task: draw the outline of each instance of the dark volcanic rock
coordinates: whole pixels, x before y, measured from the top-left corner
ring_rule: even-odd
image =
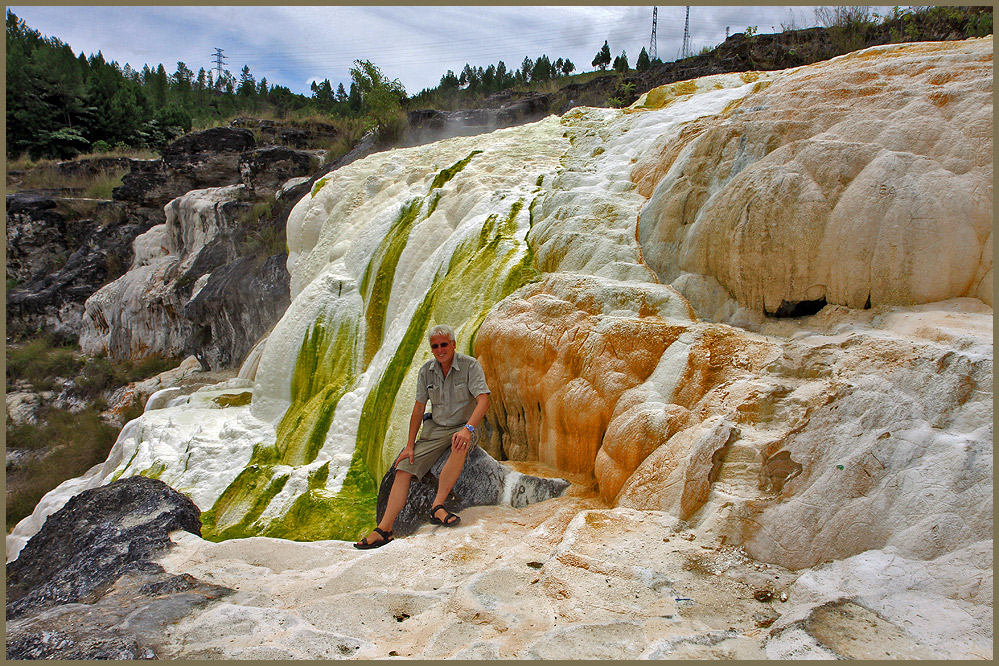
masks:
[[[218,127],[188,134],[167,145],[162,152],[164,162],[173,167],[183,166],[197,160],[199,156],[210,156],[222,154],[239,154],[256,146],[252,132],[246,129],[227,127]]]
[[[195,324],[196,329],[186,351],[195,355],[205,368],[214,369],[231,367],[241,362],[253,346],[282,316],[290,303],[290,277],[286,268],[287,254],[270,256],[262,262],[252,257],[243,257],[212,272],[206,284],[185,306],[183,314]]]
[[[128,660],[155,659],[155,653],[149,648],[141,648],[135,638],[124,639],[118,636],[98,637],[85,637],[73,632],[48,629],[31,631],[15,631],[7,634],[6,649],[6,659],[11,660],[46,659],[75,660]]]
[[[39,532],[32,537],[15,560],[7,565],[6,590],[7,594],[6,617],[11,620],[53,605],[80,602],[91,602],[100,597],[126,571],[149,561],[170,545],[169,533],[180,528],[200,536],[200,511],[192,501],[160,481],[143,477],[130,477],[104,486],[85,491],[73,497],[60,510],[49,516]]]
[[[315,121],[280,121],[241,117],[230,121],[230,127],[250,129],[256,132],[265,141],[297,149],[319,149],[337,137],[340,132],[334,125]]]
[[[240,156],[239,169],[243,184],[250,190],[261,189],[276,190],[289,179],[308,175],[312,168],[312,157],[307,153],[280,146],[270,146],[249,151]]]
[[[6,659],[154,659],[162,656],[161,640],[168,627],[198,608],[235,591],[227,588],[206,583],[188,574],[171,575],[151,560],[170,545],[169,533],[180,528],[200,535],[200,511],[189,499],[159,481],[143,477],[132,477],[78,494],[47,519],[41,530],[28,542],[17,559],[7,565]]]
[[[116,172],[130,168],[131,159],[126,157],[99,157],[95,158],[59,162],[53,166],[60,176],[71,178],[90,178]]]
[[[33,615],[6,622],[6,659],[142,659],[169,658],[160,644],[168,627],[198,608],[233,593],[232,589],[203,582],[188,574],[170,576],[158,565],[146,562],[132,564],[100,599],[93,603],[71,603],[45,609]]]
[[[105,220],[68,218],[58,211],[56,199],[34,192],[21,192],[7,197],[7,278],[19,281],[7,291],[7,332],[14,337],[26,337],[42,329],[64,339],[74,339],[79,335],[85,300],[102,285],[122,275],[132,261],[132,241],[153,226],[153,221],[131,215],[121,203],[109,201],[98,202],[94,214]]]
[[[188,134],[167,145],[162,152],[162,160],[131,160],[131,172],[122,177],[122,184],[112,192],[115,200],[132,202],[145,209],[155,216],[157,211],[173,199],[195,189],[233,185],[241,182],[239,165],[241,154],[256,147],[252,131],[245,129],[221,127]],[[161,209],[157,217],[162,217]]]
[[[258,247],[254,253],[228,259],[229,263],[202,270],[196,265],[191,268],[192,276],[196,268],[199,275],[211,272],[205,284],[184,306],[183,315],[193,323],[193,332],[185,347],[185,354],[197,356],[204,369],[218,369],[238,366],[261,337],[267,333],[282,316],[290,303],[290,275],[287,270],[287,252],[264,257],[265,251]],[[238,231],[243,234],[237,241],[245,246],[259,239],[270,238],[276,244],[285,245],[284,232],[288,215],[299,199],[310,191],[313,182],[306,181],[280,194],[273,203],[271,216],[254,224],[244,224]]]
[[[55,198],[46,192],[27,191],[6,195],[7,222],[6,227],[6,279],[24,283],[53,270],[61,254],[63,261],[69,252],[67,233],[67,223],[64,215],[57,211]]]
[[[165,162],[161,159],[141,160],[131,160],[131,171],[122,177],[122,184],[113,190],[112,196],[115,200],[135,203],[140,207],[152,209],[161,209],[167,202],[186,191],[181,189],[187,185],[186,181],[179,187],[170,183]]]
[[[518,473],[494,459],[479,446],[475,446],[469,453],[462,471],[447,503],[447,509],[454,513],[459,513],[467,507],[502,504],[520,507],[561,496],[570,485],[568,481],[558,478],[543,478]],[[428,522],[430,510],[437,490],[437,479],[444,464],[449,456],[449,449],[439,459],[424,478],[411,484],[407,503],[395,522],[393,529],[394,535],[403,536],[413,533],[421,524]],[[379,489],[376,513],[378,520],[383,516],[391,487],[394,481],[396,468],[394,464],[382,480]]]

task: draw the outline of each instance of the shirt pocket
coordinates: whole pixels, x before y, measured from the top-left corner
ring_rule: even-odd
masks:
[[[454,383],[451,389],[451,394],[452,398],[456,403],[460,404],[465,402],[469,399],[470,395],[467,382],[464,381]]]
[[[443,393],[442,386],[435,384],[428,386],[428,393],[431,403],[435,408],[443,405]]]

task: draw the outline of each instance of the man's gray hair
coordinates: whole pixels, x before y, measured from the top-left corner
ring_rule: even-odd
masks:
[[[440,324],[431,328],[428,334],[428,342],[432,337],[447,336],[451,342],[456,342],[455,333],[448,325]]]

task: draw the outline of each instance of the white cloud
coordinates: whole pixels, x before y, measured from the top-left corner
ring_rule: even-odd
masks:
[[[468,7],[410,6],[9,6],[31,28],[68,43],[76,51],[89,55],[100,50],[106,58],[139,69],[161,63],[172,73],[180,60],[194,71],[214,68],[215,47],[223,49],[227,69],[237,75],[245,64],[254,76],[308,95],[313,80],[349,83],[349,69],[354,59],[370,59],[391,78],[400,78],[410,95],[436,85],[448,68],[458,72],[466,63],[483,67],[503,60],[509,68],[518,67],[525,56],[569,57],[580,71],[589,71],[593,56],[607,38],[613,56],[626,49],[632,65],[651,38],[651,6],[490,6]],[[722,43],[727,25],[733,34],[755,24],[762,34],[790,22],[793,11],[800,28],[815,23],[813,7],[692,6],[689,31],[695,52]],[[658,54],[665,61],[677,56],[683,36],[684,6],[662,6],[658,12]]]

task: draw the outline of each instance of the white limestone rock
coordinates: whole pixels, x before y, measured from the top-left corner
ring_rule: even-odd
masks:
[[[777,312],[781,305],[818,300],[860,308],[870,305],[921,304],[970,295],[991,306],[992,152],[992,39],[988,38],[960,42],[905,44],[876,47],[784,73],[716,118],[691,125],[683,139],[644,156],[635,169],[643,190],[652,196],[642,210],[638,230],[644,258],[663,282],[672,282],[690,272],[714,277],[741,305],[757,312]]]
[[[132,266],[126,274],[95,292],[86,302],[80,345],[85,354],[107,353],[116,358],[141,358],[153,353],[171,356],[182,355],[188,337],[192,331],[192,324],[183,315],[184,299],[176,290],[177,282],[194,263],[202,250],[226,228],[227,221],[219,211],[219,204],[238,198],[243,185],[190,191],[165,205],[166,222],[137,237],[133,243],[134,258]]]

